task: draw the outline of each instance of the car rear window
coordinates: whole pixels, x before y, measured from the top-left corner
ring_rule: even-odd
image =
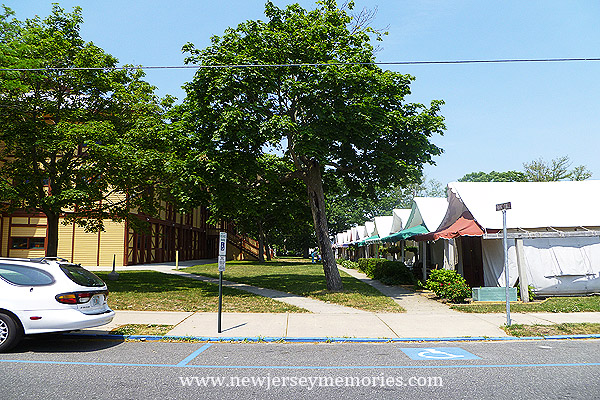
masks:
[[[60,267],[67,276],[74,282],[82,286],[91,287],[101,287],[105,285],[105,284],[99,277],[80,266],[75,264],[61,264]]]
[[[27,286],[40,286],[49,285],[54,283],[54,278],[47,272],[36,268],[19,265],[0,264],[0,276],[7,281],[16,285]]]

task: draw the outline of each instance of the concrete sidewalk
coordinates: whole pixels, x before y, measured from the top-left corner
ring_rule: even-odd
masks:
[[[504,314],[472,314],[460,313],[458,315],[391,313],[339,314],[274,313],[222,313],[222,334],[217,333],[217,313],[209,313],[129,311],[117,311],[115,319],[108,325],[83,331],[87,333],[105,334],[113,329],[126,324],[150,324],[171,325],[175,327],[166,335],[179,336],[238,338],[251,337],[270,337],[293,338],[316,337],[376,338],[412,338],[507,337],[505,333],[500,327],[507,321]],[[587,322],[600,323],[600,313],[594,312],[582,313],[533,313],[529,314],[515,313],[511,314],[513,324],[553,324],[569,322]]]

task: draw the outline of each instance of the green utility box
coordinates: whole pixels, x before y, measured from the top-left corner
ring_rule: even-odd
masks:
[[[478,287],[476,288],[472,288],[472,297],[473,301],[506,301],[506,287]],[[509,287],[509,301],[517,301],[517,288],[513,287]]]

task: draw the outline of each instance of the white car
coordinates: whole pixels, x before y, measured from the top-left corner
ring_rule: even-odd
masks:
[[[74,330],[99,326],[109,323],[114,317],[115,313],[107,305],[108,290],[106,284],[99,278],[79,265],[70,263],[61,258],[18,259],[0,258],[0,352],[5,351],[15,346],[21,339],[23,335]]]

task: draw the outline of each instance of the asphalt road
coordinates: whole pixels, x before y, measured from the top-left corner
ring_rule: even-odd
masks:
[[[128,342],[93,340],[65,337],[49,336],[26,340],[11,352],[0,355],[0,398],[5,399],[202,399],[372,399],[595,399],[600,398],[600,340],[548,340],[489,342],[367,343],[306,344],[278,343],[194,343]]]

